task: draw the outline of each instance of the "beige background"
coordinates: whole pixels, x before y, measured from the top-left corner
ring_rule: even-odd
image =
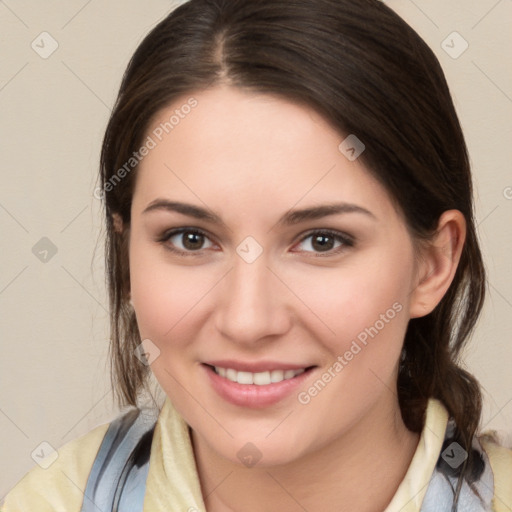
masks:
[[[1,249],[0,297],[1,340],[0,369],[0,499],[34,463],[30,454],[44,441],[56,448],[117,415],[109,388],[107,353],[108,337],[100,206],[94,195],[101,139],[125,66],[144,34],[171,10],[172,2],[160,0],[70,0],[66,1],[0,0],[0,161],[1,177],[0,200]],[[510,62],[512,43],[512,1],[508,0],[388,0],[388,4],[419,32],[438,56],[445,71],[465,131],[474,169],[479,230],[490,281],[488,301],[465,362],[480,380],[485,389],[484,427],[500,429],[512,443],[512,346],[510,336],[512,309],[512,273],[509,254],[512,240],[512,129],[512,78]],[[37,242],[44,245],[43,237],[48,238],[58,251],[42,262],[32,251]],[[32,41],[39,52],[50,51],[52,40],[41,32],[48,32],[59,46],[46,60],[31,47]],[[464,40],[470,45],[457,59],[447,54],[442,45],[454,55],[464,49]]]

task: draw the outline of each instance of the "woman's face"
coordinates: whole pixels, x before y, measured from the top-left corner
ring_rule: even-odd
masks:
[[[246,456],[262,457],[259,464],[283,464],[318,450],[380,418],[397,414],[396,382],[398,361],[408,320],[416,273],[412,242],[405,225],[384,189],[349,151],[338,149],[344,138],[312,110],[277,97],[221,86],[182,98],[155,118],[146,136],[148,150],[139,167],[132,206],[129,249],[131,293],[142,340],[156,378],[185,420],[212,451],[235,462],[245,461]]]

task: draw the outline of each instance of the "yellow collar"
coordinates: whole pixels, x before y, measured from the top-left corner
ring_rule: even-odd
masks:
[[[187,424],[167,397],[155,428],[151,452],[149,472],[146,485],[146,492],[144,504],[144,512],[159,510],[181,510],[185,512],[205,512],[193,450]],[[395,495],[384,512],[419,512],[420,508],[441,449],[448,420],[448,413],[443,405],[437,399],[430,399],[426,411],[426,422],[420,437],[419,443],[408,470]]]
[[[443,404],[437,399],[430,399],[427,405],[425,423],[417,448],[407,472],[390,503],[384,512],[419,512],[431,478],[441,451],[449,416],[447,411]]]

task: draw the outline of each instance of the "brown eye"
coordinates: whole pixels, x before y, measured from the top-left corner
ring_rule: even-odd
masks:
[[[165,245],[168,249],[183,254],[192,253],[189,255],[194,255],[195,252],[199,252],[203,249],[210,248],[213,244],[209,245],[211,246],[204,247],[205,241],[209,240],[206,234],[196,229],[185,228],[181,228],[166,233],[159,241],[166,244]]]
[[[312,232],[302,238],[301,243],[306,246],[305,252],[322,253],[326,253],[326,255],[332,255],[337,254],[345,249],[354,245],[354,239],[343,233],[329,230],[318,230],[313,232]]]
[[[319,234],[312,237],[312,246],[315,250],[324,251],[332,250],[335,243],[335,238],[330,235]]]
[[[201,234],[193,232],[185,232],[181,234],[184,247],[189,250],[196,250],[201,248],[204,242],[204,236]]]

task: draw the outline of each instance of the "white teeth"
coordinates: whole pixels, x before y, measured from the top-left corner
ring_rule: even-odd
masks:
[[[238,371],[237,374],[236,381],[241,384],[253,384],[253,374],[249,372]]]
[[[259,385],[267,385],[271,383],[270,372],[266,371],[265,372],[261,372],[253,374],[253,383]]]
[[[271,372],[270,375],[271,382],[279,382],[283,380],[284,380],[284,371],[280,370],[275,370]]]
[[[306,369],[292,370],[279,370],[267,371],[255,373],[235,370],[230,368],[214,367],[216,373],[223,377],[224,377],[233,382],[236,382],[240,384],[247,384],[266,385],[279,382],[290,379],[304,372]]]
[[[295,375],[295,374],[294,370],[288,370],[284,372],[284,379],[289,379],[294,377]]]

